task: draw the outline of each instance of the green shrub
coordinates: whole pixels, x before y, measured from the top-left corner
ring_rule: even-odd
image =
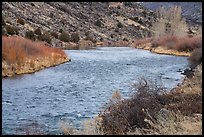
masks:
[[[35,4],[33,3],[29,3],[32,5],[30,6],[35,6]]]
[[[117,26],[118,28],[122,28],[123,26],[121,22],[118,22]]]
[[[128,41],[126,42],[130,41],[126,38],[123,38],[123,41]]]
[[[94,41],[93,36],[92,36],[90,31],[87,31],[85,34],[86,38],[85,36],[85,40],[89,40],[93,42]]]
[[[8,34],[10,35],[14,35],[14,34],[18,35],[18,29],[15,27],[9,26],[11,25],[6,25],[5,27]]]
[[[113,38],[114,38],[114,34],[110,34],[110,37]]]
[[[57,39],[58,39],[58,34],[56,32],[53,31],[52,30],[51,35]]]
[[[34,39],[36,39],[33,31],[29,30],[30,31],[26,31],[25,36],[25,37],[34,41],[36,40]]]
[[[47,31],[42,34],[43,35],[38,36],[39,40],[44,41],[50,44],[51,44],[51,39],[52,41],[51,36],[49,33],[49,31],[48,33]]]
[[[66,42],[69,42],[70,40],[70,36],[67,32],[63,31],[59,36],[59,40]]]
[[[38,28],[33,32],[37,35],[42,35],[41,29],[39,28]]]
[[[59,31],[61,34],[63,31],[62,27]]]
[[[17,20],[17,24],[18,23],[22,25],[25,25],[25,21],[21,18],[18,18]]]
[[[2,18],[2,26],[6,26],[6,24],[3,17]]]
[[[80,38],[78,33],[73,33],[72,32],[70,41],[73,42],[77,43],[80,39]]]
[[[100,20],[96,20],[98,21],[95,21],[95,25],[101,27],[102,26],[102,22]]]

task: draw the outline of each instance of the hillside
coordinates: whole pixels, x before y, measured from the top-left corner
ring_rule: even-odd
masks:
[[[39,27],[42,33],[46,31],[50,32],[54,32],[60,35],[60,29],[65,31],[71,34],[77,32],[79,35],[80,39],[85,39],[89,35],[95,41],[99,41],[104,40],[108,41],[131,40],[137,38],[141,38],[146,36],[150,36],[151,30],[150,32],[149,28],[152,24],[152,22],[156,20],[157,16],[154,12],[144,7],[137,3],[128,3],[88,2],[2,2],[2,15],[7,25],[15,26],[19,33],[18,35],[25,36],[25,32],[29,30],[35,31]],[[53,37],[51,42],[53,46],[59,46],[61,42]],[[24,25],[17,23],[17,19],[21,19],[25,21]]]

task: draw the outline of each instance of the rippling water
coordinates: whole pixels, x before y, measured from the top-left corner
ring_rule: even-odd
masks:
[[[124,47],[104,47],[93,50],[67,50],[66,52],[71,57],[72,61],[57,66],[42,70],[33,74],[29,74],[21,75],[10,78],[6,78],[2,79],[2,134],[18,134],[23,126],[24,125],[35,122],[42,124],[45,129],[42,129],[48,134],[59,134],[59,125],[61,121],[68,120],[74,123],[74,126],[79,127],[81,122],[98,114],[99,111],[102,110],[103,105],[107,102],[115,90],[120,90],[123,97],[127,97],[131,95],[132,92],[130,86],[142,76],[147,78],[156,79],[162,82],[167,89],[170,89],[178,84],[182,80],[183,76],[180,71],[185,69],[187,65],[187,57],[180,57],[156,54],[143,50]]]

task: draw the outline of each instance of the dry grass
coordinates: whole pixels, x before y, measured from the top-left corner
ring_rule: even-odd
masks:
[[[62,121],[60,124],[60,131],[61,131],[63,135],[73,135],[74,133],[74,127],[70,124],[72,123]]]
[[[101,121],[102,119],[100,117],[96,116],[96,117],[88,119],[83,122],[82,121],[81,127],[80,129],[76,129],[72,124],[73,123],[67,122],[61,122],[60,125],[60,131],[61,131],[63,135],[101,135],[104,133],[100,130],[101,126]]]
[[[146,119],[144,120],[155,128],[153,129],[136,128],[134,131],[130,132],[127,132],[128,135],[201,135],[202,133],[202,115],[198,115],[193,117],[188,117],[183,115],[179,112],[168,111],[168,119],[164,119],[164,118],[159,112],[158,117],[158,119],[156,123],[154,123],[150,120]]]
[[[15,71],[15,70],[25,66],[31,66],[29,67],[35,66],[35,62],[38,61],[44,62],[47,58],[50,61],[48,62],[53,62],[53,63],[62,59],[67,59],[67,55],[65,54],[63,50],[56,48],[52,48],[45,45],[49,45],[48,43],[44,42],[34,42],[28,39],[18,36],[9,36],[11,37],[2,36],[2,64],[3,62],[6,63],[4,66],[6,65],[10,67],[11,71]],[[7,69],[2,69],[2,71],[5,70]]]

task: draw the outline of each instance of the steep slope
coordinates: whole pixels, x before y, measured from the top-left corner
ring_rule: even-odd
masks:
[[[140,4],[152,10],[155,10],[162,6],[168,8],[174,5],[176,5],[181,6],[182,10],[182,14],[185,19],[186,17],[186,21],[191,24],[193,25],[198,24],[202,25],[202,2],[143,2]]]
[[[31,30],[35,30],[39,27],[43,33],[45,31],[54,32],[60,34],[59,30],[61,29],[66,31],[70,34],[74,32],[78,32],[81,39],[83,39],[86,37],[86,33],[89,32],[96,41],[105,40],[109,40],[116,41],[125,39],[130,40],[136,38],[140,38],[151,35],[149,28],[156,19],[156,14],[137,3],[128,3],[88,2],[2,2],[2,15],[7,25],[11,25],[16,26],[19,31],[19,35],[24,36],[26,31]],[[25,20],[25,26],[16,22],[18,18]],[[53,38],[52,42],[53,46],[56,40],[57,39]],[[55,44],[56,46],[60,44]]]

